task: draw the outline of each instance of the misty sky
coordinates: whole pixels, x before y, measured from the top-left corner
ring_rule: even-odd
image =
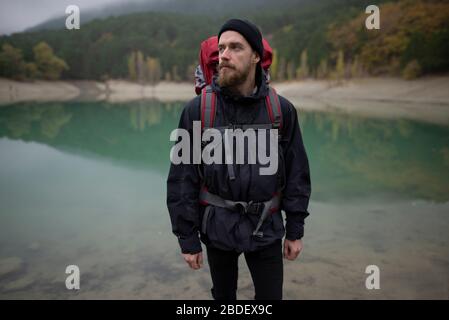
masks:
[[[80,9],[80,15],[82,20],[82,15],[83,9],[88,9],[105,6],[110,4],[130,2],[127,0],[0,0],[0,34],[9,34],[13,32],[20,32],[27,28],[32,27],[51,18],[65,15],[65,10],[68,5],[77,5]]]

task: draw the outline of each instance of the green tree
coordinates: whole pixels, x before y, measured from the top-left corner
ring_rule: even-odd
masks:
[[[181,80],[178,73],[178,67],[176,64],[172,66],[172,80],[176,82],[180,81]]]
[[[34,79],[38,77],[39,73],[37,66],[34,62],[27,62],[29,63],[25,63],[25,73],[27,78],[30,79]]]
[[[328,63],[326,58],[325,58],[321,60],[319,66],[317,70],[317,77],[322,79],[323,78],[327,78],[329,75],[328,67]]]
[[[297,71],[297,77],[300,78],[307,78],[309,75],[308,58],[307,49],[304,49],[301,54],[300,61],[300,66]]]
[[[165,71],[164,80],[168,82],[172,81],[172,79],[171,75],[169,71],[167,71],[166,73]]]
[[[194,82],[195,80],[195,74],[196,64],[191,64],[187,67],[186,72],[186,80],[188,80],[190,82]]]
[[[129,55],[128,60],[128,74],[130,79],[134,81],[137,81],[141,83],[146,81],[148,73],[147,69],[147,65],[145,62],[143,53],[139,50],[135,51],[134,51]]]
[[[356,77],[360,77],[362,74],[361,66],[360,65],[359,61],[359,57],[360,56],[356,55],[353,62],[352,61],[351,68],[351,77],[356,78]]]
[[[6,43],[2,45],[2,50],[0,53],[0,75],[5,77],[14,79],[18,80],[22,80],[25,78],[26,68],[26,64],[23,58],[21,49],[14,48],[11,44]]]
[[[161,77],[161,68],[160,64],[159,59],[150,57],[147,57],[146,60],[147,71],[147,75],[146,77],[149,83],[153,85],[157,84],[160,81]]]
[[[146,69],[144,60],[144,56],[142,52],[141,51],[137,51],[136,54],[136,68],[137,80],[141,83],[146,81]]]
[[[412,60],[414,61],[409,62],[402,72],[402,77],[407,80],[412,80],[420,76],[422,72],[422,69],[418,61],[416,60]]]
[[[296,76],[295,71],[295,65],[294,61],[289,61],[287,64],[287,80],[295,80]]]
[[[134,50],[128,57],[128,73],[129,79],[134,81],[137,80],[136,66],[136,62],[135,53]]]
[[[286,62],[284,57],[281,57],[279,61],[279,67],[278,65],[277,75],[276,79],[280,81],[286,80],[285,79],[286,71],[287,65],[286,67]]]
[[[61,74],[64,70],[68,70],[69,68],[65,61],[53,54],[53,49],[45,42],[39,42],[33,49],[35,62],[37,67],[37,75],[42,78],[50,80],[54,80],[59,79]]]
[[[335,75],[338,80],[340,80],[344,78],[345,73],[344,54],[342,50],[339,50],[337,60],[335,72]]]

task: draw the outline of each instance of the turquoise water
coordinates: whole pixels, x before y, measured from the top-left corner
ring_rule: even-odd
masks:
[[[24,103],[0,107],[0,298],[100,299],[117,298],[162,299],[209,298],[210,280],[207,265],[200,271],[190,271],[181,258],[176,239],[172,234],[165,202],[166,179],[169,166],[170,132],[176,127],[183,104],[143,101],[119,104],[102,102]],[[300,122],[310,162],[313,190],[303,252],[298,260],[285,262],[284,295],[286,299],[336,298],[363,299],[392,298],[449,298],[449,127],[404,120],[379,120],[334,113],[300,112]],[[365,289],[365,267],[373,264],[380,268],[380,290]],[[68,290],[65,286],[67,265],[78,265],[81,275],[80,290]],[[238,298],[251,299],[253,294],[249,273],[242,262]]]

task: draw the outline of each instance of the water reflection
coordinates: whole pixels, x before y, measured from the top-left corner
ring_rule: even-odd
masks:
[[[406,120],[389,120],[369,119],[341,114],[309,113],[302,113],[303,130],[310,157],[314,191],[313,198],[319,200],[345,201],[382,193],[396,197],[417,198],[446,202],[449,198],[449,164],[448,160],[449,138],[449,128]]]
[[[301,112],[300,118],[305,143],[310,159],[312,174],[314,199],[322,201],[345,201],[380,193],[389,194],[396,197],[419,198],[438,201],[448,201],[449,195],[449,128],[406,120],[379,120],[338,114]],[[61,104],[18,104],[0,109],[0,136],[27,141],[36,141],[70,152],[101,157],[127,165],[165,171],[168,167],[168,156],[171,145],[168,139],[170,133],[176,126],[183,103],[163,103],[151,101],[118,104],[77,102]]]
[[[113,161],[127,163],[132,166],[152,168],[162,170],[168,167],[167,163],[170,146],[168,139],[170,131],[176,126],[178,114],[182,108],[182,103],[161,103],[153,101],[143,101],[138,102],[118,104],[81,102],[75,102],[60,104],[30,104],[19,104],[0,108],[0,136],[27,141],[33,141],[43,143],[59,149],[63,149],[69,152],[108,158]]]

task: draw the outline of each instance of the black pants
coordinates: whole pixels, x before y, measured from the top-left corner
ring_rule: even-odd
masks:
[[[257,251],[253,252],[244,253],[245,259],[251,274],[255,289],[255,300],[282,300],[283,270],[282,241],[278,240],[273,244],[265,247]],[[236,296],[238,276],[238,258],[240,254],[234,251],[225,251],[214,248],[207,247],[208,260],[213,284],[213,288],[211,290],[213,298],[217,300],[236,300]]]

